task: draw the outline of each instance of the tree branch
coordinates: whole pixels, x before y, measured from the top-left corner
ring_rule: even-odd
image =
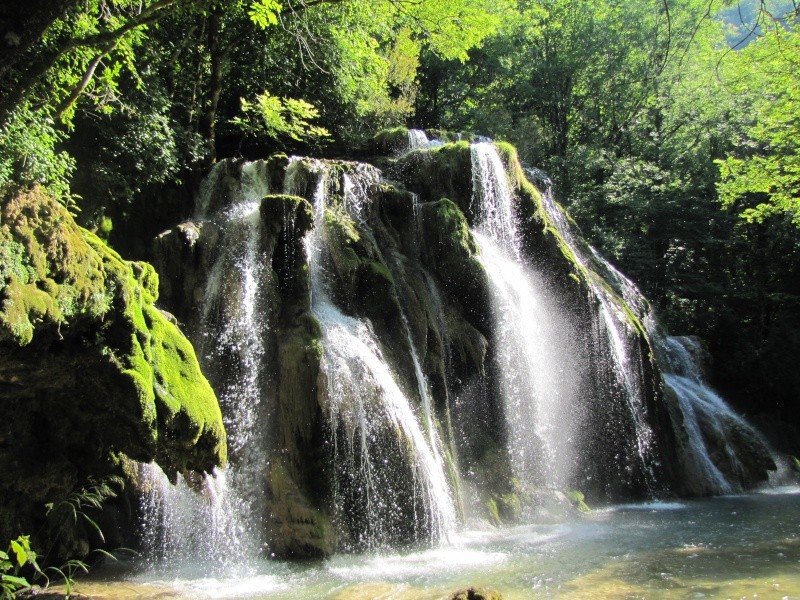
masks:
[[[169,9],[173,8],[182,0],[159,0],[145,8],[138,14],[116,29],[77,39],[69,39],[64,41],[54,49],[41,55],[36,59],[32,60],[28,67],[18,76],[17,81],[6,83],[6,87],[11,87],[0,98],[0,124],[6,121],[8,117],[28,96],[39,81],[54,67],[58,60],[71,51],[82,47],[113,48],[123,36],[133,30],[155,22],[167,14]],[[189,5],[194,3],[198,0],[188,0]],[[94,69],[90,72],[93,76]],[[103,54],[107,54],[107,49]]]
[[[74,89],[68,98],[66,98],[56,110],[56,118],[61,119],[67,111],[78,99],[91,81],[98,66],[105,55],[112,50],[116,44],[112,44],[96,55],[94,59],[90,62],[82,79]]]

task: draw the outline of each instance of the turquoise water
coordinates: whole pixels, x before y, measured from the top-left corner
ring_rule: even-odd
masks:
[[[722,497],[701,500],[623,505],[600,509],[567,521],[499,529],[489,528],[464,531],[447,546],[384,554],[339,555],[325,561],[305,563],[266,561],[252,565],[242,572],[208,576],[202,566],[145,568],[135,563],[116,567],[98,575],[103,579],[78,583],[78,591],[102,598],[225,598],[293,600],[314,598],[349,599],[440,599],[460,588],[476,585],[500,591],[507,600],[538,598],[800,598],[800,489],[784,489],[756,495]]]

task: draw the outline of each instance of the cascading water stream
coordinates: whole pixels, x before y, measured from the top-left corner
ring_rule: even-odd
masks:
[[[151,491],[144,499],[146,541],[150,555],[164,561],[190,566],[205,564],[216,570],[247,569],[248,559],[257,556],[263,545],[261,521],[263,494],[257,485],[264,467],[266,450],[262,433],[262,373],[265,353],[264,340],[267,333],[266,313],[261,308],[261,287],[267,273],[259,258],[261,228],[259,206],[268,189],[262,163],[256,162],[242,165],[241,187],[228,205],[208,216],[209,202],[201,193],[197,218],[220,229],[217,257],[206,282],[200,329],[202,333],[198,354],[205,370],[215,376],[227,432],[229,452],[236,467],[187,482],[180,475],[176,486],[171,485],[156,466],[145,465],[142,473]],[[216,364],[236,365],[219,373]],[[217,174],[213,171],[207,186],[213,187]]]
[[[424,131],[417,129],[408,129],[408,149],[411,150],[419,149],[428,147],[429,141],[427,136]]]
[[[570,327],[548,295],[545,287],[534,272],[521,262],[522,251],[513,208],[513,198],[502,161],[493,145],[486,143],[472,144],[472,167],[473,189],[471,208],[474,216],[473,236],[480,250],[479,259],[484,266],[491,284],[495,329],[496,358],[509,433],[509,449],[516,476],[533,485],[562,489],[569,483],[574,459],[573,433],[575,401],[578,390],[580,371],[570,336]]]
[[[691,348],[695,343],[691,338],[667,336],[661,340],[669,365],[669,370],[661,370],[665,384],[675,394],[684,417],[685,428],[694,461],[694,466],[711,486],[713,493],[724,494],[739,490],[738,484],[731,483],[711,458],[711,452],[700,425],[701,421],[714,432],[714,439],[721,441],[723,456],[718,456],[717,461],[724,460],[731,466],[734,472],[742,471],[742,467],[728,433],[731,422],[736,427],[750,430],[750,426],[725,403],[705,382],[697,362],[690,349],[696,352],[698,348]]]
[[[445,143],[438,139],[429,139],[427,135],[423,130],[417,129],[409,129],[407,133],[407,147],[402,152],[410,152],[414,150],[436,148],[441,146]]]
[[[563,211],[554,201],[548,179],[544,177],[543,205],[580,265],[591,273],[593,263],[600,266],[605,280],[610,282],[643,325],[652,344],[664,384],[675,395],[682,418],[680,423],[688,442],[681,449],[691,477],[697,479],[692,488],[697,493],[724,494],[739,490],[739,485],[731,482],[719,467],[725,464],[726,472],[739,473],[744,470],[731,437],[733,431],[758,440],[756,445],[764,445],[760,437],[746,421],[734,413],[721,397],[710,388],[703,378],[697,360],[687,347],[695,343],[689,338],[667,336],[657,322],[647,301],[635,285],[592,247],[587,245],[589,256],[577,241]],[[589,285],[600,304],[599,317],[605,331],[618,380],[624,388],[630,409],[636,424],[638,449],[651,492],[657,482],[653,461],[655,457],[655,434],[647,421],[646,394],[641,383],[642,357],[632,343],[630,318],[606,290],[595,282],[590,274]],[[718,448],[713,454],[707,442],[708,433],[724,447],[721,453]],[[534,173],[537,179],[542,179],[541,173]]]
[[[642,357],[634,340],[635,334],[629,317],[604,287],[590,277],[586,279],[593,295],[599,304],[596,318],[605,336],[605,344],[601,354],[608,354],[613,362],[613,373],[623,392],[634,426],[637,451],[645,483],[651,494],[655,492],[657,479],[655,471],[655,434],[648,420],[648,412],[646,406],[646,393],[642,383]],[[536,173],[538,179],[543,179],[542,202],[547,213],[571,251],[579,265],[588,271],[589,261],[579,245],[563,211],[554,200],[549,179],[541,173]],[[642,309],[646,304],[632,283],[591,248],[592,256],[604,265],[608,271],[618,275],[617,287],[623,289],[623,300],[644,319],[649,319],[649,312]]]
[[[346,315],[333,303],[328,288],[327,274],[323,267],[325,247],[325,217],[328,206],[329,171],[325,163],[315,162],[310,165],[318,179],[313,199],[315,227],[306,239],[312,299],[312,311],[320,322],[324,349],[321,366],[325,379],[326,402],[333,439],[335,460],[334,503],[335,516],[341,524],[360,516],[363,529],[353,532],[353,547],[379,548],[403,536],[402,528],[412,528],[414,539],[428,538],[433,541],[445,539],[456,524],[456,514],[442,460],[433,442],[432,422],[426,437],[408,399],[401,389],[384,357],[369,323]],[[358,164],[344,178],[342,206],[355,222],[363,223],[362,211],[368,199],[367,189],[380,178],[379,170]],[[286,191],[292,194],[293,169],[302,168],[297,160],[288,170]],[[408,469],[413,477],[411,489],[407,489],[408,482],[394,479]],[[423,377],[420,389],[426,388]]]

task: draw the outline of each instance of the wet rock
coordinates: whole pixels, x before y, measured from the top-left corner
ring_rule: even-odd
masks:
[[[158,298],[158,276],[150,264],[126,262],[95,235],[78,227],[65,209],[37,188],[3,200],[0,222],[0,372],[0,403],[4,417],[0,432],[0,540],[41,530],[45,504],[59,501],[82,487],[90,478],[120,474],[119,458],[122,454],[146,462],[155,460],[169,473],[187,470],[207,471],[226,462],[226,437],[217,398],[200,370],[192,346],[177,327],[153,305]],[[49,548],[51,540],[39,539],[39,548]],[[77,538],[73,547],[80,548],[86,543]]]
[[[502,600],[503,596],[498,592],[479,587],[471,587],[454,592],[447,600]]]

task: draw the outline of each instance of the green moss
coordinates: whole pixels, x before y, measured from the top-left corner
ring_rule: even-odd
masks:
[[[280,558],[325,558],[333,552],[333,529],[329,518],[324,512],[310,504],[302,493],[286,467],[280,459],[275,459],[270,466],[269,479],[270,512],[267,522],[268,543],[271,553]]]
[[[27,254],[23,245],[15,240],[5,239],[4,242],[0,247],[0,281],[0,285],[5,285],[8,280],[15,277],[21,284],[26,284],[36,279],[37,275],[37,271],[28,263]]]
[[[145,262],[132,262],[131,265],[137,283],[141,286],[143,293],[148,294],[142,298],[145,303],[154,303],[158,300],[159,294],[159,277],[152,265]]]
[[[318,418],[317,387],[320,361],[322,357],[321,329],[318,320],[309,312],[304,312],[294,317],[292,325],[278,330],[278,414],[280,425],[280,444],[286,454],[288,461],[287,466],[300,473],[308,458],[309,447],[314,431],[314,424]]]
[[[107,242],[113,230],[113,222],[111,218],[104,215],[99,220],[96,227],[95,232],[100,238]]]
[[[468,213],[472,192],[471,165],[471,151],[469,143],[464,141],[444,145],[433,149],[421,149],[408,153],[399,159],[395,169],[391,174],[405,183],[409,189],[419,194],[423,201],[431,201],[446,197],[454,201],[464,212]]]
[[[426,131],[427,135],[430,139],[440,140],[446,143],[454,143],[459,141],[459,133],[441,129],[431,129]]]
[[[565,495],[577,509],[581,512],[587,513],[591,510],[589,506],[585,503],[585,497],[583,493],[577,490],[568,490]]]
[[[380,130],[372,139],[371,144],[371,148],[374,153],[382,155],[390,155],[402,151],[408,147],[408,129],[404,127],[395,127]]]
[[[454,251],[462,256],[477,254],[478,250],[470,232],[468,223],[463,213],[455,203],[445,197],[438,201],[426,206],[426,213],[425,217],[435,221],[438,234],[432,241],[444,247],[449,251]]]
[[[500,141],[496,142],[493,142],[503,162],[507,167],[515,164],[519,164],[518,156],[516,148],[512,144],[505,142]]]
[[[172,462],[178,462],[174,466],[180,469],[193,468],[193,457],[185,452],[186,447],[193,448],[204,440],[213,446],[207,450],[217,457],[220,464],[224,464],[227,459],[224,428],[220,409],[213,391],[201,371],[192,346],[182,333],[152,305],[144,305],[143,310],[149,336],[149,347],[145,351],[153,370],[156,410],[163,420],[166,434],[160,442]],[[169,447],[174,439],[179,447]]]
[[[369,263],[369,268],[371,272],[383,278],[389,283],[393,285],[394,283],[394,278],[387,266],[382,263],[375,261]]]
[[[0,340],[13,338],[20,346],[30,343],[34,331],[43,329],[56,330],[65,322],[62,305],[70,315],[97,314],[101,311],[97,300],[102,298],[105,287],[105,277],[99,261],[83,237],[83,231],[78,228],[64,207],[48,199],[40,188],[33,188],[3,202],[0,232],[0,301]],[[108,308],[101,301],[102,308]]]
[[[269,190],[282,190],[286,169],[289,163],[289,157],[284,153],[277,153],[270,156],[266,162],[266,168],[269,185]]]
[[[10,344],[23,348],[36,339],[39,347],[55,349],[79,339],[75,361],[102,366],[97,387],[103,390],[121,422],[130,422],[131,434],[109,442],[119,450],[130,453],[145,461],[157,458],[166,470],[196,469],[207,470],[226,461],[225,433],[216,397],[200,370],[192,345],[153,305],[158,297],[158,276],[151,265],[141,262],[126,262],[96,235],[77,226],[66,210],[36,187],[3,202],[0,232],[0,273],[5,274],[0,291],[0,353]],[[59,393],[81,399],[87,392],[82,389],[62,389]]]
[[[489,497],[486,501],[485,506],[491,523],[498,527],[502,525],[502,520],[500,516],[496,500],[492,497]]]

